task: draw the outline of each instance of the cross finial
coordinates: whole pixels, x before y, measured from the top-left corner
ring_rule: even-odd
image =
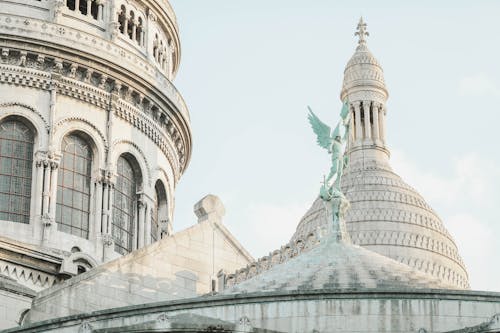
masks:
[[[357,27],[357,32],[355,32],[355,36],[359,36],[358,44],[360,44],[361,45],[366,43],[366,41],[365,37],[370,35],[369,34],[367,30],[366,31],[367,24],[364,22],[362,17],[361,16],[358,24]]]

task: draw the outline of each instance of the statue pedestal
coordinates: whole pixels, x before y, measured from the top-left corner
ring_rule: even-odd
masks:
[[[352,244],[346,225],[344,217],[345,213],[348,209],[350,205],[349,201],[342,194],[341,196],[336,196],[328,200],[322,199],[325,206],[326,218],[330,223],[328,223],[328,241],[341,242]]]

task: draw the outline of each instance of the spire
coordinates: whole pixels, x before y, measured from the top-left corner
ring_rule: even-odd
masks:
[[[380,154],[383,159],[387,159],[389,153],[386,147],[385,140],[385,117],[386,113],[385,105],[388,95],[384,80],[383,71],[379,63],[367,47],[367,36],[369,36],[367,29],[367,25],[361,16],[357,25],[357,30],[354,35],[359,37],[357,48],[345,68],[343,85],[341,93],[341,101],[348,100],[351,113],[351,118],[350,131],[348,143],[348,152],[351,153],[358,151],[361,157],[367,157],[366,151],[378,150],[373,154]],[[356,154],[350,156],[355,161],[357,156]]]
[[[358,24],[357,27],[357,32],[355,32],[355,36],[359,36],[358,44],[361,45],[367,44],[366,43],[366,41],[365,37],[368,36],[369,36],[369,32],[366,30],[367,24],[364,22],[362,17],[361,16]]]

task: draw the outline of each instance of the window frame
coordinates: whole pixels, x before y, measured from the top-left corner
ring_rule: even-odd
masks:
[[[36,149],[39,145],[39,137],[38,132],[36,128],[32,122],[24,116],[14,115],[8,115],[0,119],[0,126],[7,122],[18,122],[25,126],[32,134],[31,151],[31,159],[26,159],[24,160],[31,163],[31,173],[30,178],[22,177],[26,179],[30,179],[29,184],[30,188],[28,192],[30,196],[24,196],[27,198],[28,208],[27,218],[27,222],[17,221],[12,221],[10,218],[5,220],[0,218],[0,220],[13,223],[18,223],[22,225],[30,225],[34,219],[37,212],[35,212],[36,186],[40,180],[37,177],[36,157],[37,153]],[[7,214],[11,214],[10,212]]]
[[[115,252],[125,255],[133,251],[137,248],[139,221],[139,206],[140,193],[143,185],[142,172],[141,168],[135,156],[130,153],[126,152],[121,154],[120,154],[116,160],[116,167],[115,171],[116,179],[113,194],[111,224],[111,234],[115,243],[114,248]],[[119,177],[119,162],[121,158],[129,164],[134,178],[135,189],[131,189],[132,196],[128,196],[131,200],[131,215],[130,213],[132,223],[129,226],[129,248],[121,245],[117,245],[116,240],[116,236],[115,226],[119,225],[114,221],[118,217],[117,208],[122,212],[124,211],[117,206],[118,195],[123,195],[124,193],[118,190],[120,180]],[[120,228],[122,230],[126,229]]]
[[[59,164],[58,173],[56,197],[56,207],[55,218],[58,231],[88,240],[92,231],[93,215],[93,207],[94,191],[92,190],[94,169],[96,164],[96,155],[95,146],[92,139],[85,133],[78,131],[71,131],[63,136],[61,142],[61,160]],[[72,158],[73,169],[63,168],[65,161],[65,150],[63,147],[69,137],[76,137],[87,146],[89,157],[77,156],[75,153],[70,153]],[[83,220],[80,221],[80,227],[73,226],[72,221],[69,223],[62,223],[63,208],[68,208],[71,212],[71,219],[73,221],[75,211],[80,211],[81,214],[87,213],[87,226],[86,230],[83,228],[84,224]],[[65,189],[71,191],[73,198],[76,192],[81,194],[83,200],[84,195],[88,195],[87,210],[82,206],[81,208],[75,207],[74,202],[70,205],[63,203],[67,196],[63,195]],[[71,173],[72,178],[77,175],[86,178],[88,191],[86,194],[83,190],[79,190],[74,187],[65,186],[65,180],[66,172]],[[87,158],[86,174],[83,174],[74,163],[78,157]],[[80,234],[72,233],[73,229],[80,229]],[[73,186],[75,183],[74,177],[73,179]],[[64,230],[69,227],[69,231]],[[59,213],[62,217],[59,218]]]

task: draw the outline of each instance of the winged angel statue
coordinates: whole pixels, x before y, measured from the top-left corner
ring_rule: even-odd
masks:
[[[344,104],[340,115],[341,119],[333,130],[319,119],[308,105],[309,112],[308,119],[317,138],[317,144],[321,147],[327,149],[328,153],[331,154],[331,166],[330,171],[323,184],[320,191],[320,195],[322,199],[328,201],[335,197],[343,197],[340,187],[340,182],[343,172],[344,167],[348,164],[348,159],[346,155],[344,155],[343,146],[349,132],[350,113],[348,107],[348,103],[347,100]],[[340,130],[342,124],[344,128],[344,133],[341,137]]]

